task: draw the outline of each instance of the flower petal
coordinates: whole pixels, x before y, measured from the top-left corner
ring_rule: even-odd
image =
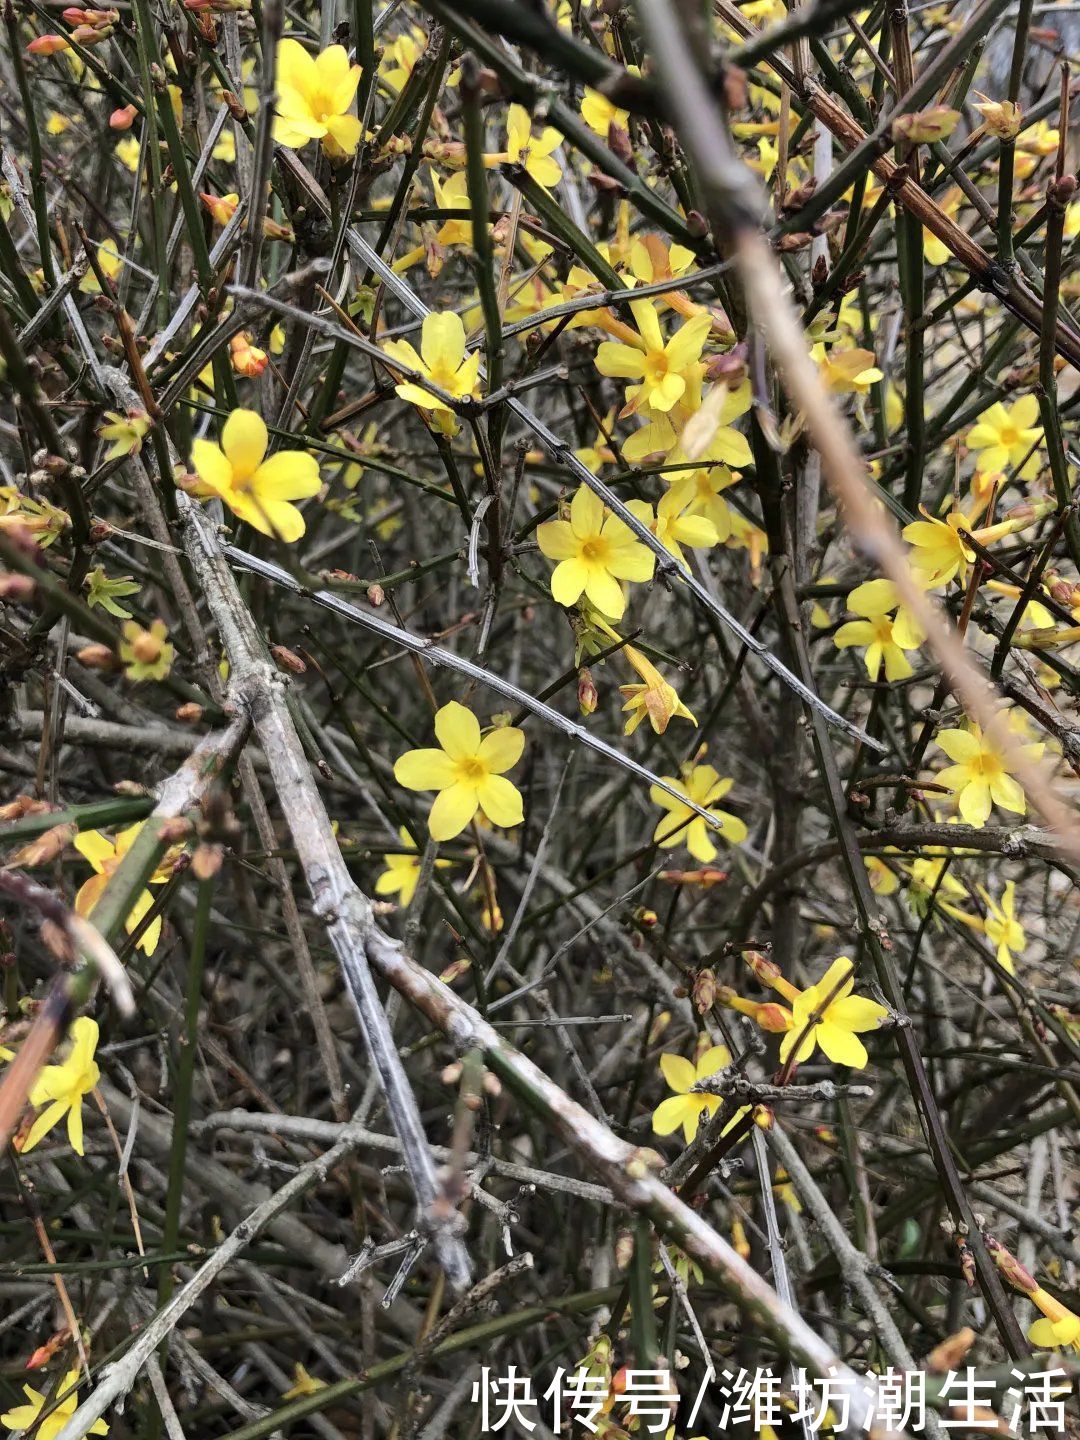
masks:
[[[865,1068],[869,1058],[865,1047],[855,1034],[826,1020],[817,1027],[816,1038],[826,1056],[835,1063],[859,1069]]]
[[[476,788],[472,785],[457,783],[441,791],[432,806],[428,822],[430,833],[433,839],[440,842],[453,839],[466,828],[477,812],[478,804]]]
[[[663,1136],[673,1134],[683,1123],[690,1108],[686,1097],[680,1094],[669,1097],[660,1103],[653,1113],[652,1126],[654,1133]]]
[[[665,1052],[659,1057],[659,1068],[668,1086],[678,1094],[685,1094],[695,1082],[698,1077],[694,1064],[688,1059],[675,1053]]]
[[[504,726],[495,729],[485,736],[481,742],[477,753],[479,758],[489,771],[495,774],[502,774],[511,769],[520,759],[524,748],[525,738],[524,732],[518,727]]]
[[[421,351],[425,365],[431,369],[444,367],[452,371],[457,370],[465,356],[466,340],[463,322],[456,313],[448,311],[428,314],[424,320],[422,328]]]
[[[478,784],[476,792],[480,805],[488,819],[495,825],[505,828],[509,828],[522,823],[524,818],[522,797],[516,786],[502,775],[489,775]]]
[[[268,440],[267,428],[260,415],[250,409],[238,408],[231,413],[222,432],[222,447],[237,479],[246,479],[252,476],[262,461],[266,451]]]
[[[444,752],[454,760],[467,759],[475,756],[480,748],[481,734],[479,723],[475,715],[467,708],[456,701],[451,701],[439,709],[434,720],[435,734]]]
[[[399,757],[394,766],[394,775],[397,782],[406,788],[417,791],[443,790],[455,784],[456,768],[451,758],[441,749],[421,749],[410,750]]]

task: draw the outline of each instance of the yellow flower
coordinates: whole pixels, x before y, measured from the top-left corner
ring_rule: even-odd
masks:
[[[101,439],[113,441],[103,458],[104,463],[123,456],[130,456],[138,453],[151,424],[149,416],[142,410],[130,410],[124,414],[114,411],[104,411],[104,417],[108,423],[101,426],[98,432]]]
[[[1015,915],[1015,882],[1011,880],[1005,883],[1000,902],[996,902],[981,885],[979,891],[989,912],[982,926],[988,940],[997,947],[997,962],[1010,974],[1014,973],[1014,955],[1022,952],[1026,944],[1026,935]]]
[[[1036,425],[1039,411],[1038,401],[1033,394],[1023,396],[1010,407],[998,402],[981,414],[966,438],[968,447],[976,452],[976,466],[979,471],[1002,471],[1008,466],[1019,465],[1042,438],[1042,429]],[[1038,472],[1037,450],[1019,474],[1026,479]]]
[[[745,823],[739,818],[715,806],[727,794],[733,783],[732,778],[722,778],[711,764],[683,766],[682,779],[667,775],[661,778],[687,800],[705,810],[719,826],[719,833],[728,844],[736,845],[745,842],[748,832]],[[684,844],[694,858],[703,863],[710,863],[718,853],[705,819],[682,800],[653,785],[650,790],[650,799],[667,813],[657,822],[652,840],[663,848]]]
[[[57,136],[66,132],[72,125],[72,120],[56,111],[52,111],[48,115],[45,128],[47,133],[52,136]]]
[[[408,853],[387,853],[382,856],[387,869],[376,879],[375,890],[377,894],[385,896],[397,894],[402,908],[408,907],[414,897],[421,871],[422,856],[407,828],[401,826],[398,837]],[[450,861],[436,860],[436,868],[446,868]]]
[[[1045,120],[1041,120],[1025,131],[1022,137],[1017,140],[1016,149],[1033,155],[1044,156],[1053,154],[1059,149],[1059,131]]]
[[[616,106],[608,97],[593,89],[586,87],[580,109],[581,117],[592,130],[606,140],[611,124],[622,130],[627,130],[628,124],[629,112]],[[627,67],[627,72],[640,77],[640,68],[634,64]]]
[[[705,312],[686,322],[665,342],[660,327],[655,306],[649,301],[636,301],[631,306],[641,338],[641,345],[607,341],[599,346],[595,360],[597,369],[605,376],[627,379],[640,379],[640,384],[628,386],[623,416],[632,413],[645,406],[664,415],[682,399],[690,381],[689,370],[698,363],[711,326],[711,317]]]
[[[838,648],[853,646],[866,647],[864,658],[870,680],[876,680],[883,665],[886,678],[891,681],[907,678],[914,672],[904,652],[918,648],[925,637],[911,616],[902,608],[897,609],[898,597],[895,586],[887,578],[864,582],[849,593],[846,603],[849,610],[864,618],[841,625],[834,636],[834,642]]]
[[[923,251],[926,262],[936,267],[949,263],[953,259],[953,254],[949,247],[932,232],[923,227]],[[952,187],[939,202],[944,213],[950,218],[955,218],[963,202],[963,192],[957,187]]]
[[[137,172],[140,164],[141,148],[140,141],[135,137],[130,135],[119,141],[114,148],[114,153],[119,161],[132,173]]]
[[[99,1034],[98,1024],[87,1016],[76,1017],[71,1027],[72,1045],[67,1059],[60,1064],[45,1066],[29,1092],[30,1104],[41,1111],[34,1122],[20,1151],[24,1154],[35,1147],[66,1115],[68,1138],[77,1155],[84,1155],[82,1109],[82,1098],[97,1086],[100,1075],[94,1056]],[[69,1414],[75,1407],[73,1399]]]
[[[219,138],[212,151],[212,158],[226,164],[234,164],[236,159],[236,148],[234,131],[229,127],[225,127],[221,132]]]
[[[361,137],[361,121],[349,113],[361,74],[361,66],[349,64],[347,52],[342,45],[332,45],[313,58],[296,39],[285,38],[278,47],[275,85],[277,96],[273,138],[290,149],[300,149],[312,139],[319,139],[328,155],[337,158],[355,153]]]
[[[933,517],[921,506],[924,519],[909,523],[903,530],[903,537],[913,548],[909,558],[919,583],[927,589],[937,588],[946,584],[956,575],[962,582],[966,579],[970,565],[974,561],[975,553],[959,534],[960,529],[972,533],[972,523],[965,514],[957,510],[952,511],[945,521]]]
[[[192,442],[192,461],[200,483],[194,492],[203,496],[217,495],[238,517],[263,534],[292,544],[305,534],[305,519],[292,501],[316,495],[321,487],[318,461],[312,454],[297,450],[282,450],[265,459],[269,435],[261,417],[251,410],[239,408],[231,413],[222,431],[221,446],[201,438]]]
[[[818,365],[826,386],[834,393],[866,394],[872,384],[883,379],[883,373],[877,368],[873,351],[856,348],[826,352],[824,345],[819,343],[812,347],[811,355]]]
[[[118,646],[120,658],[124,663],[126,676],[133,681],[149,680],[157,681],[166,677],[170,671],[175,653],[173,645],[167,641],[167,628],[164,620],[155,619],[147,630],[133,620],[125,621],[123,628],[123,638]]]
[[[200,192],[200,198],[215,224],[225,227],[231,219],[239,203],[239,192],[231,192],[218,196],[205,192]]]
[[[472,245],[472,220],[453,217],[446,219],[435,234],[433,242],[419,244],[395,261],[393,267],[396,273],[403,273],[414,265],[428,257],[428,268],[434,279],[443,263],[442,252],[451,247]],[[470,204],[466,171],[454,172],[444,183],[434,171],[431,175],[436,206],[441,210],[469,210]]]
[[[1054,616],[1048,608],[1038,600],[1032,599],[1025,604],[1019,627],[1025,630],[1040,630],[1053,629],[1055,624]],[[1021,587],[999,580],[984,581],[986,589],[1008,597],[1010,601],[1015,602],[1021,597],[1022,592]]]
[[[1028,1297],[1042,1313],[1043,1318],[1035,1321],[1029,1329],[1028,1338],[1037,1348],[1054,1350],[1070,1348],[1080,1350],[1080,1318],[1041,1287],[1029,1292]]]
[[[112,242],[104,242],[97,247],[96,258],[99,266],[109,280],[113,280],[123,268],[124,262]],[[101,285],[93,269],[89,268],[80,281],[79,290],[84,293],[100,293]]]
[[[793,1054],[799,1041],[795,1062],[801,1063],[810,1057],[818,1045],[833,1063],[861,1069],[868,1064],[868,1054],[858,1034],[877,1029],[888,1016],[887,1009],[874,1001],[851,994],[854,982],[852,964],[846,956],[836,959],[818,982],[799,993],[792,1001],[792,1024],[781,1043],[780,1060],[784,1064]]]
[[[523,822],[523,803],[518,789],[504,776],[521,758],[525,736],[516,726],[495,728],[482,738],[479,724],[472,712],[454,700],[437,711],[433,725],[440,748],[410,750],[398,759],[393,770],[398,783],[414,791],[439,791],[427,819],[433,840],[446,842],[461,833],[480,810],[495,826],[510,827]]]
[[[673,484],[658,502],[655,520],[650,517],[646,520],[656,537],[681,564],[687,564],[682,549],[684,545],[692,549],[709,549],[720,542],[721,537],[711,518],[698,511],[698,487],[692,476]],[[649,507],[640,501],[630,501],[630,508],[642,518]],[[727,529],[730,534],[730,518]]]
[[[605,512],[604,504],[583,484],[575,493],[570,506],[569,519],[546,522],[537,528],[537,539],[543,555],[558,562],[551,578],[552,595],[558,604],[568,607],[577,603],[583,594],[603,615],[619,620],[625,609],[625,600],[620,581],[646,582],[653,577],[654,556],[635,536],[622,520]]]
[[[74,1369],[65,1374],[56,1392],[63,1397],[52,1407],[50,1412],[38,1426],[37,1421],[47,1403],[45,1395],[26,1384],[22,1387],[28,1403],[0,1415],[0,1423],[11,1431],[25,1432],[33,1429],[35,1440],[54,1440],[77,1409],[79,1371]],[[106,1422],[100,1419],[93,1422],[86,1434],[106,1435],[109,1428]]]
[[[537,183],[546,188],[556,185],[562,179],[562,169],[551,153],[562,144],[563,136],[550,125],[544,128],[539,138],[532,136],[532,122],[528,111],[521,105],[511,104],[507,117],[507,150],[498,156],[485,156],[486,163],[498,163],[504,161],[522,166]]]
[[[78,915],[90,918],[109,881],[133,843],[142,826],[140,822],[118,833],[114,843],[99,831],[82,832],[75,837],[74,846],[91,865],[96,873],[82,885],[76,896],[74,909]],[[133,933],[154,903],[153,896],[148,890],[142,890],[124,922],[128,933]],[[159,916],[151,922],[137,944],[148,956],[153,954],[161,935],[162,923]],[[149,884],[162,884],[171,877],[175,852],[169,852],[149,879]]]
[[[681,1056],[671,1053],[661,1054],[659,1062],[663,1077],[674,1094],[661,1102],[654,1112],[652,1118],[654,1132],[664,1136],[672,1134],[681,1126],[688,1145],[695,1139],[702,1115],[711,1117],[721,1105],[721,1097],[704,1093],[690,1093],[695,1082],[719,1073],[732,1062],[727,1046],[718,1045],[705,1050],[695,1064]]]
[[[622,710],[629,715],[623,732],[627,735],[633,734],[643,719],[647,717],[654,732],[663,735],[672,717],[686,718],[696,726],[696,718],[682,702],[678,694],[644,655],[628,644],[623,650],[627,658],[644,683],[619,686],[620,692],[626,700]]]
[[[478,395],[479,351],[466,355],[466,337],[463,322],[455,312],[431,313],[423,321],[419,356],[411,344],[405,340],[390,341],[383,348],[385,354],[414,370],[452,398],[461,399]],[[445,433],[454,433],[457,424],[450,406],[415,382],[404,381],[396,386],[397,395],[424,410],[438,412],[436,417]]]
[[[884,897],[895,894],[899,887],[899,881],[895,873],[879,856],[865,856],[864,863],[870,886],[875,894]]]
[[[415,25],[409,32],[402,33],[386,46],[380,69],[380,76],[395,93],[399,92],[410,77],[417,62],[427,45],[427,34]]]
[[[932,852],[940,858],[921,858],[914,860],[907,868],[911,879],[906,898],[917,915],[924,916],[928,908],[930,899],[936,892],[939,904],[950,898],[957,899],[963,898],[967,892],[959,879],[945,868],[948,858],[938,847]]]
[[[689,509],[701,513],[713,526],[719,543],[725,543],[732,533],[732,512],[722,492],[737,483],[741,476],[732,473],[726,466],[719,465],[695,471],[675,480],[676,485],[686,484],[692,487]],[[738,431],[730,430],[731,434],[737,437],[740,442],[747,443]]]
[[[935,743],[955,763],[939,772],[937,780],[956,794],[960,815],[966,823],[979,828],[985,825],[994,803],[1015,814],[1026,814],[1026,800],[1021,786],[1011,775],[1012,763],[984,738],[981,728],[973,722],[969,729],[950,729],[939,733]],[[1039,743],[1022,747],[1031,761],[1041,758],[1045,747]]]
[[[326,1387],[326,1382],[318,1378],[311,1376],[303,1365],[297,1361],[293,1368],[293,1385],[282,1394],[281,1398],[286,1401],[304,1396],[311,1395]]]
[[[686,274],[694,264],[695,258],[691,250],[676,243],[668,246],[660,235],[648,234],[643,237],[635,237],[630,244],[629,266],[632,276],[645,285],[678,278]],[[688,317],[702,312],[702,306],[690,301],[683,292],[673,291],[655,299],[660,309],[668,305]]]

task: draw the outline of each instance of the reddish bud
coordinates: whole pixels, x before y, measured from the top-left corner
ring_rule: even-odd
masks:
[[[49,56],[71,48],[68,40],[60,34],[52,33],[38,36],[27,45],[27,54]]]
[[[109,119],[110,128],[119,132],[127,131],[133,125],[137,112],[136,105],[128,104],[113,111]]]

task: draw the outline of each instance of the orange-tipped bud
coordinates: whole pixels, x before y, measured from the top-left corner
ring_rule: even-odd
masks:
[[[252,344],[249,336],[245,331],[230,340],[230,353],[233,367],[237,373],[247,378],[255,378],[262,374],[270,361],[266,352]]]
[[[76,44],[86,47],[91,47],[101,43],[112,35],[113,29],[111,25],[100,26],[88,25],[79,25],[72,31],[71,40]]]
[[[110,128],[119,132],[127,131],[133,125],[137,112],[135,105],[128,104],[113,111],[109,119]]]
[[[235,212],[239,201],[239,196],[235,193],[217,196],[201,191],[199,197],[215,222],[223,226],[227,224]]]
[[[69,42],[64,36],[52,33],[38,36],[27,45],[27,54],[49,56],[71,48]]]
[[[99,643],[93,643],[81,648],[76,652],[75,657],[79,663],[88,668],[103,670],[110,670],[116,668],[117,661],[113,651],[109,646]]]

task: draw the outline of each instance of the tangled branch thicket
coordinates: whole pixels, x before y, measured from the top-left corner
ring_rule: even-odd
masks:
[[[105,10],[6,0],[0,64],[0,723],[3,993],[0,1014],[0,1425],[40,1437],[477,1436],[532,1387],[510,1430],[663,1436],[938,1433],[963,1419],[946,1372],[972,1369],[983,1429],[1032,1434],[1016,1398],[1027,1374],[1057,1372],[1066,1431],[1076,1435],[1079,858],[1080,546],[1074,84],[1075,7],[1022,0],[869,1],[677,0],[430,0],[283,6],[280,0],[120,0]],[[888,1371],[922,1372],[929,1410],[918,1422],[889,1401]],[[832,1378],[850,1403],[806,1409],[806,1384]],[[733,1407],[713,1376],[770,1372]]]

